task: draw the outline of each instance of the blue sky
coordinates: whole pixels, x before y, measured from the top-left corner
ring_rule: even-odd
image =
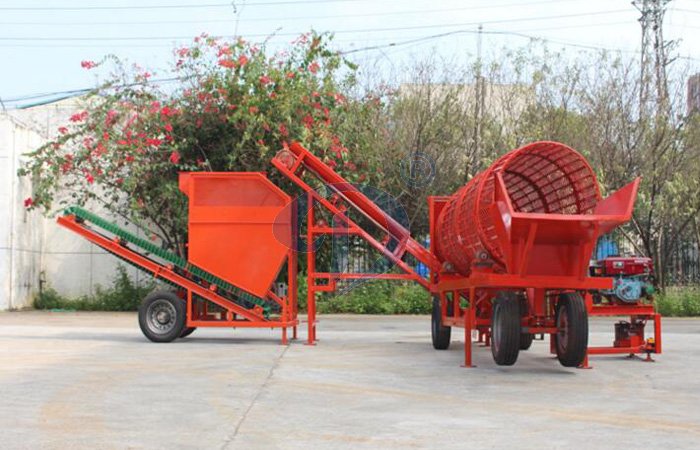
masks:
[[[486,32],[522,33],[551,40],[551,48],[557,48],[566,44],[621,49],[630,53],[639,50],[640,38],[639,14],[628,0],[349,0],[235,0],[235,7],[227,0],[92,0],[1,0],[0,5],[0,97],[10,106],[15,105],[11,99],[39,93],[69,90],[95,86],[97,74],[80,68],[80,60],[99,60],[104,54],[113,53],[149,68],[161,76],[166,76],[172,48],[203,32],[213,35],[240,35],[251,40],[260,40],[274,32],[278,34],[270,39],[271,47],[284,46],[297,34],[311,29],[336,32],[336,48],[347,50],[398,42],[460,30],[467,32],[381,50],[356,52],[352,57],[363,60],[379,57],[395,65],[436,52],[449,56],[465,56],[476,51],[476,24],[482,23]],[[673,0],[669,5],[664,27],[667,39],[682,39],[677,53],[690,59],[691,67],[700,68],[700,0]],[[516,48],[528,40],[511,34],[484,34],[483,39],[484,54],[504,46]]]

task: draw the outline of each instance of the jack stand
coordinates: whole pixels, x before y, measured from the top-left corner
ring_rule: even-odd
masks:
[[[593,369],[593,365],[592,367],[589,363],[588,355],[587,353],[582,363],[576,368],[579,369]]]

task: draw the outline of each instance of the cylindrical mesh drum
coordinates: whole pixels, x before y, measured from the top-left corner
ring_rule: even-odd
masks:
[[[555,214],[591,214],[600,198],[600,194],[595,174],[583,156],[562,143],[542,141],[530,144],[503,155],[487,169],[476,176],[452,196],[449,202],[443,209],[438,219],[437,247],[440,257],[462,275],[469,275],[474,258],[486,258],[492,260],[497,271],[504,271],[502,243],[498,238],[490,211],[494,200],[495,174],[500,171],[515,212]]]

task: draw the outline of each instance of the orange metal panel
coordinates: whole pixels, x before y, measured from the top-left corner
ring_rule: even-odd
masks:
[[[235,173],[197,172],[180,174],[180,188],[189,198],[189,246],[188,259],[191,263],[260,297],[265,297],[271,285],[277,276],[292,245],[292,215],[291,198],[266,178],[264,174],[247,172]]]

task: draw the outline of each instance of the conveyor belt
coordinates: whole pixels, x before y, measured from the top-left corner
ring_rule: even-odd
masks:
[[[78,218],[106,231],[124,241],[140,248],[148,253],[172,264],[193,277],[204,281],[217,287],[217,292],[225,297],[246,308],[251,308],[257,305],[263,308],[265,317],[269,317],[273,304],[255,296],[224,280],[191,264],[179,256],[162,248],[150,241],[139,237],[121,228],[117,225],[98,216],[78,206],[72,206],[65,209],[64,215],[73,215]],[[140,269],[138,265],[130,264]]]

